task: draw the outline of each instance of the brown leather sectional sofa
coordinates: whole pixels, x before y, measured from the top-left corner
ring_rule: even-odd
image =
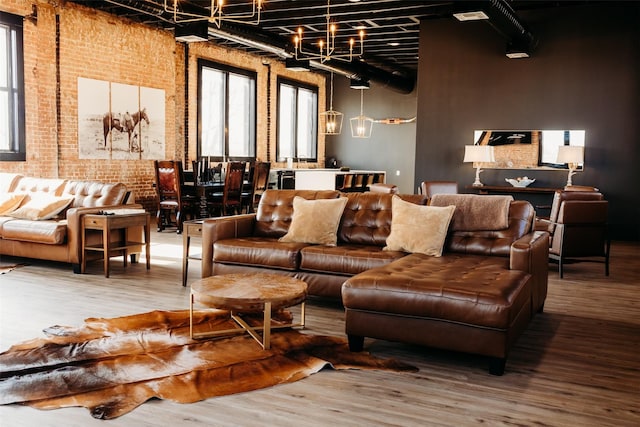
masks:
[[[0,216],[0,255],[40,259],[63,262],[72,264],[75,273],[79,273],[82,260],[81,241],[81,216],[88,213],[96,213],[104,209],[123,208],[141,208],[141,206],[132,204],[123,205],[128,190],[123,183],[106,183],[90,181],[27,177],[18,174],[0,173],[0,192],[39,194],[73,198],[69,207],[54,218],[43,220],[20,219],[9,216]],[[87,244],[100,243],[101,235],[92,230],[87,235]]]
[[[242,272],[271,272],[298,277],[308,283],[310,295],[341,298],[346,311],[346,331],[353,351],[361,350],[365,337],[412,343],[489,356],[491,373],[502,374],[509,349],[537,311],[542,311],[547,291],[548,256],[548,232],[532,231],[536,212],[527,201],[512,201],[508,207],[508,227],[496,230],[448,231],[443,257],[434,257],[416,253],[383,250],[391,228],[392,194],[376,193],[340,193],[333,191],[268,190],[263,196],[256,214],[204,220],[202,276]],[[337,247],[279,242],[278,238],[286,233],[292,217],[293,198],[297,195],[307,199],[347,197],[348,201],[340,222]],[[426,204],[426,195],[402,195],[404,199],[417,204]]]

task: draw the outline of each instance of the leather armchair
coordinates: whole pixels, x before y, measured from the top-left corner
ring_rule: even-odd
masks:
[[[553,238],[555,227],[562,204],[566,201],[583,200],[603,200],[604,198],[603,194],[597,191],[575,191],[559,190],[554,193],[554,195],[549,218],[536,218],[535,231],[546,231],[550,233],[550,244]]]
[[[458,194],[458,183],[455,181],[423,181],[420,185],[419,190],[421,194],[426,195],[429,199],[435,194]]]
[[[557,220],[554,224],[555,230],[549,247],[549,258],[558,261],[560,278],[563,278],[564,262],[569,261],[580,261],[603,262],[605,266],[605,275],[609,276],[609,264],[610,242],[607,232],[607,222],[608,202],[604,200],[567,200],[562,203],[559,210]]]

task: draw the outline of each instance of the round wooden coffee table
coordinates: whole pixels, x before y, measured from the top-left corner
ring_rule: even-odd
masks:
[[[226,335],[240,331],[246,331],[265,349],[269,349],[271,329],[276,328],[304,327],[305,315],[305,302],[307,294],[307,284],[303,281],[295,278],[282,275],[261,273],[249,274],[233,274],[213,276],[196,281],[191,284],[190,308],[190,334],[192,339],[198,339]],[[193,333],[193,310],[194,304],[200,304],[210,308],[228,310],[230,317],[241,327],[229,330]],[[275,327],[271,326],[271,315],[273,311],[292,306],[301,304],[301,318],[298,324],[289,323]],[[241,317],[242,313],[258,313],[263,311],[263,324],[260,328],[251,326]],[[262,337],[257,331],[262,329]]]

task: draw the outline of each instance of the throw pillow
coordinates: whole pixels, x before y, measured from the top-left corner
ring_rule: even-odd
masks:
[[[0,195],[0,215],[6,215],[18,208],[22,202],[26,195],[22,193],[7,193]]]
[[[337,245],[337,232],[342,214],[347,203],[347,198],[309,200],[296,196],[293,201],[293,210],[292,221],[286,234],[278,240],[282,242],[294,242],[335,246]]]
[[[394,195],[392,199],[392,212],[391,231],[386,241],[387,245],[383,250],[394,251],[401,251],[413,253],[421,253],[426,255],[438,257],[442,255],[443,248],[450,222],[455,210],[455,206],[438,207],[417,205],[403,200],[399,197]]]
[[[66,208],[74,199],[71,197],[58,197],[45,194],[33,194],[27,196],[20,207],[9,214],[11,216],[16,218],[34,220],[44,220],[53,218]]]

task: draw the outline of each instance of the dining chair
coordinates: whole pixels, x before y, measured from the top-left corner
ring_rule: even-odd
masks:
[[[249,190],[243,193],[242,197],[243,201],[243,207],[246,207],[246,212],[251,213],[255,212],[255,210],[263,193],[268,188],[270,168],[270,162],[256,162],[251,165],[249,177],[250,184],[249,186]]]
[[[455,181],[422,181],[420,185],[419,190],[420,194],[426,195],[429,199],[435,194],[458,194],[458,183]]]
[[[605,275],[609,276],[610,241],[607,230],[608,200],[568,200],[563,202],[559,210],[554,232],[549,250],[549,258],[558,262],[559,277],[563,279],[564,267],[567,262],[600,262],[605,264]]]
[[[210,212],[221,215],[228,215],[229,212],[240,213],[242,205],[242,193],[246,166],[246,162],[228,162],[225,174],[223,193],[214,193],[207,203]]]
[[[196,215],[198,205],[196,197],[184,194],[184,180],[182,164],[180,161],[168,160],[155,160],[154,164],[156,180],[156,192],[158,197],[157,222],[157,228],[159,232],[163,231],[166,227],[176,225],[178,235],[182,232],[185,214],[193,219]],[[171,220],[173,215],[176,221]]]

